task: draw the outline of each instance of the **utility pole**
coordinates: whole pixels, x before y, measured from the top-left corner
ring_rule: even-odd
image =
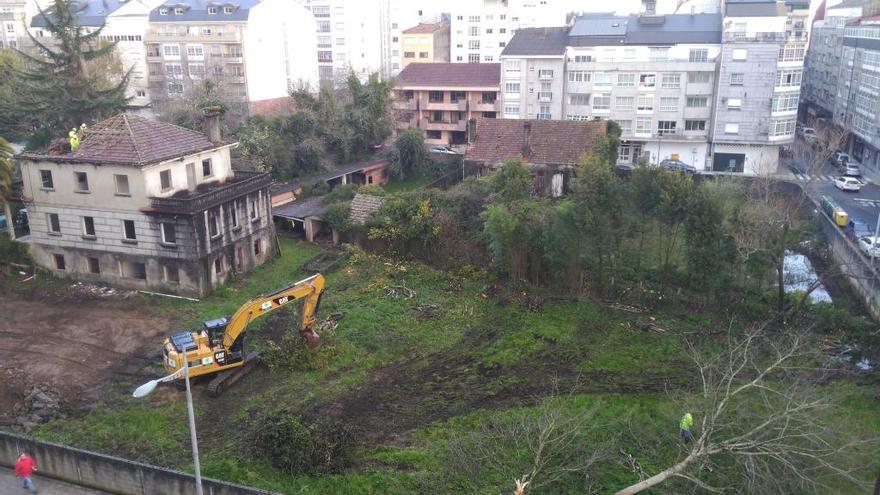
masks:
[[[188,358],[185,351],[181,354],[184,362],[184,367],[188,418],[192,449],[195,475],[196,491],[196,495],[203,495],[197,439],[195,422],[190,383],[189,369],[188,362]]]

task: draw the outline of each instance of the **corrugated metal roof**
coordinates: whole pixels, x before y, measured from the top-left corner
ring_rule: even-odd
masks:
[[[249,9],[259,4],[261,0],[237,0],[233,1],[195,0],[170,0],[150,12],[149,21],[154,22],[172,23],[177,22],[214,22],[247,21],[249,14]],[[212,14],[208,13],[208,7],[215,7],[218,13]],[[232,7],[233,11],[228,14],[223,12],[225,7]],[[184,8],[183,14],[174,13],[177,7]],[[167,9],[167,14],[163,16],[160,12],[162,8]]]
[[[286,204],[272,209],[272,215],[284,218],[302,220],[308,217],[316,217],[326,213],[327,207],[323,201],[323,196],[317,196]]]
[[[563,56],[568,42],[568,29],[565,27],[548,27],[546,28],[526,28],[517,30],[513,37],[502,52],[501,56],[556,55]]]
[[[625,36],[627,29],[627,23],[630,18],[623,16],[584,16],[578,18],[568,35],[573,36]]]
[[[725,15],[731,17],[767,17],[782,16],[786,15],[786,8],[784,2],[777,2],[773,0],[727,0],[725,7]]]
[[[722,16],[718,14],[681,14],[663,16],[661,22],[651,23],[640,22],[638,16],[631,16],[628,25],[625,43],[638,45],[651,44],[706,43],[720,43],[722,32]]]

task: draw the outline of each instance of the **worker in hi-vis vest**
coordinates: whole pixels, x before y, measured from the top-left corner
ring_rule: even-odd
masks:
[[[693,418],[690,413],[686,413],[682,418],[680,422],[680,432],[681,436],[686,443],[692,440],[692,436],[690,430],[693,425]]]
[[[69,135],[70,145],[71,151],[76,151],[80,144],[80,139],[77,133],[76,128],[72,128],[68,135]]]

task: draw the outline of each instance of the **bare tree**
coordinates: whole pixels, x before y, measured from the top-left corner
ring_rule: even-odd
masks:
[[[744,475],[746,491],[761,493],[802,493],[812,491],[834,493],[836,489],[828,484],[838,479],[862,487],[868,487],[866,474],[857,470],[867,468],[864,458],[873,458],[865,450],[876,451],[877,441],[873,439],[850,440],[824,420],[834,401],[825,392],[817,393],[812,384],[817,370],[804,368],[805,363],[815,362],[803,335],[770,336],[766,327],[758,327],[738,336],[730,336],[725,350],[713,355],[703,355],[691,348],[701,381],[701,393],[694,405],[696,431],[685,457],[665,470],[619,491],[616,495],[633,495],[672,478],[686,479],[705,491],[722,492],[701,477],[705,471],[696,469],[722,457]],[[860,464],[855,457],[866,454]]]

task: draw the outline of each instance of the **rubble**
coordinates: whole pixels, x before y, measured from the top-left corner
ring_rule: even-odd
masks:
[[[120,289],[107,286],[102,286],[84,283],[85,282],[74,282],[70,287],[71,290],[81,295],[95,297],[110,297],[126,299],[137,293],[137,291]]]
[[[38,424],[43,423],[61,415],[60,410],[61,404],[60,399],[60,395],[54,388],[47,386],[34,386],[26,395],[22,403],[16,405],[14,411],[15,423],[27,429],[33,428]]]

